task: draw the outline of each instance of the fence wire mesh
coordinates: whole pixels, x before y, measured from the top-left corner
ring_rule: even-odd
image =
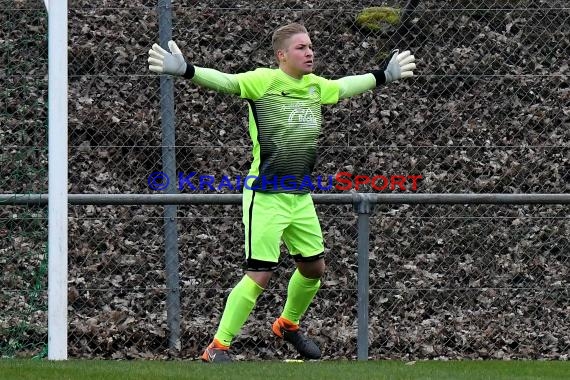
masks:
[[[422,175],[417,191],[431,193],[567,193],[570,189],[568,56],[570,41],[570,9],[566,0],[481,0],[373,2],[369,1],[230,1],[173,2],[173,35],[189,62],[231,73],[275,65],[270,45],[272,30],[286,22],[301,21],[309,28],[317,60],[315,72],[330,79],[378,68],[392,49],[410,49],[417,58],[415,77],[325,107],[316,173],[327,176],[344,171],[355,174]],[[377,206],[371,222],[370,356],[377,358],[426,358],[449,357],[490,358],[566,358],[569,349],[568,208],[559,206],[400,206]],[[181,296],[181,333],[179,350],[169,350],[166,314],[163,207],[71,206],[69,222],[69,350],[72,357],[135,358],[196,358],[213,334],[227,294],[241,273],[243,238],[240,209],[234,206],[179,207],[177,214]],[[147,50],[160,39],[157,1],[69,1],[69,189],[71,193],[156,193],[147,182],[150,173],[163,170],[159,77],[147,71]],[[0,172],[1,193],[47,193],[47,14],[41,1],[0,1]],[[45,355],[47,336],[46,295],[47,209],[3,205],[0,209],[0,252],[1,274],[0,356]],[[245,101],[203,89],[185,80],[175,80],[176,170],[185,173],[193,172],[233,178],[247,173],[251,161]],[[356,350],[356,215],[347,206],[319,206],[329,266],[323,286],[306,318],[306,327],[325,348],[327,358],[354,357]],[[292,263],[283,250],[283,262],[234,346],[240,358],[275,358],[294,354],[272,340],[268,326],[283,300]],[[219,190],[183,188],[188,194]],[[368,185],[358,191],[375,191]],[[218,192],[236,192],[225,187]]]

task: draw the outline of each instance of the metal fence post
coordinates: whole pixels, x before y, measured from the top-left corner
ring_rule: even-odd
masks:
[[[169,349],[174,350],[180,350],[180,303],[179,268],[177,237],[177,226],[176,219],[177,205],[165,205],[164,216],[164,228],[165,262],[167,293],[167,323],[169,330]],[[166,190],[168,194],[175,194],[177,190],[176,181],[175,134],[174,93],[174,86],[172,77],[162,75],[160,79],[162,134],[162,149],[163,171],[171,181]],[[159,20],[159,34],[160,44],[163,48],[167,48],[168,41],[172,38],[172,13],[171,0],[159,0],[158,4]]]
[[[368,360],[368,335],[369,295],[369,235],[370,229],[369,222],[371,213],[372,213],[374,204],[370,194],[358,193],[353,194],[355,199],[353,205],[354,211],[358,213],[357,228],[358,226],[358,243],[357,247],[358,259],[357,289],[358,295],[358,311],[357,354],[357,360]]]

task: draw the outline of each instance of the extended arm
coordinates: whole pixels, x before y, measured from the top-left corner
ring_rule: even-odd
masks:
[[[174,41],[169,41],[168,45],[171,52],[168,52],[157,44],[153,45],[152,49],[148,51],[149,56],[148,60],[149,66],[149,70],[159,73],[180,76],[190,79],[195,83],[206,88],[225,93],[240,94],[239,82],[234,75],[221,72],[213,69],[197,67],[186,62],[180,50]]]
[[[220,92],[240,95],[240,88],[239,83],[235,76],[236,75],[220,72],[220,71],[208,68],[204,68],[193,66],[195,72],[191,80],[195,83],[206,88]]]
[[[408,50],[398,54],[398,50],[395,50],[392,55],[385,69],[383,70],[374,70],[367,74],[348,76],[338,79],[340,86],[340,93],[339,98],[344,99],[352,96],[357,95],[381,85],[386,84],[404,78],[413,76],[413,71],[416,67],[415,63],[415,58]]]

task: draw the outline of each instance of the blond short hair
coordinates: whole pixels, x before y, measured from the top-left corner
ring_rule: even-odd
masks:
[[[280,27],[274,31],[272,38],[272,47],[276,56],[278,50],[283,49],[287,40],[291,37],[296,34],[303,33],[308,34],[307,29],[302,24],[296,23],[292,23]]]

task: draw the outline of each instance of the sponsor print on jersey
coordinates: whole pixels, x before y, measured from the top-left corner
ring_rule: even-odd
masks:
[[[291,105],[283,105],[282,108],[283,111],[289,112],[288,118],[288,122],[289,126],[295,126],[301,128],[309,128],[313,129],[318,128],[318,121],[311,108],[301,102],[298,102]]]

